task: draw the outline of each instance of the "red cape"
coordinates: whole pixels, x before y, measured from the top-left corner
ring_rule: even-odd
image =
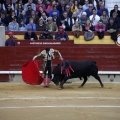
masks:
[[[22,78],[25,83],[32,85],[39,85],[43,82],[43,78],[40,72],[39,73],[38,65],[38,61],[36,60],[33,61],[32,59],[31,61],[27,61],[22,67]]]

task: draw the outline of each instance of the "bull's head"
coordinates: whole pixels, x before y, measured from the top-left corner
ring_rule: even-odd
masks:
[[[51,79],[54,83],[56,85],[60,85],[61,81],[62,83],[63,77],[64,76],[60,75],[52,74],[52,78]]]
[[[59,63],[54,69],[52,73],[52,78],[51,79],[54,83],[54,84],[58,86],[59,85],[60,85],[64,77],[63,74],[62,75],[60,69],[61,71],[61,67]]]

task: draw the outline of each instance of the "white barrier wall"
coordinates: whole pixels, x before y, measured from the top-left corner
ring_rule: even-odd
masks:
[[[0,26],[0,46],[5,46],[5,27],[4,26]]]

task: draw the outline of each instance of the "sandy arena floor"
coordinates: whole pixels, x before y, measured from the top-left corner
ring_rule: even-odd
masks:
[[[0,83],[0,120],[120,120],[120,83],[104,83],[105,87],[103,88],[100,87],[99,83],[88,83],[82,88],[78,88],[78,83],[66,84],[63,86],[66,87],[62,90],[58,90],[55,85],[54,86],[51,82],[50,87],[51,88],[43,88],[43,85],[37,86],[31,86],[21,82],[12,82],[8,83]]]

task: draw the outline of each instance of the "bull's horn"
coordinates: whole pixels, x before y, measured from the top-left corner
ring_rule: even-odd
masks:
[[[54,74],[52,74],[52,78],[50,79],[53,79],[54,78]]]

